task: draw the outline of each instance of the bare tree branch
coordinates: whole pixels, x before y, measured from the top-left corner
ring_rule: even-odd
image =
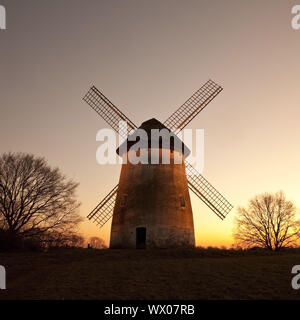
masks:
[[[61,232],[73,229],[82,219],[77,212],[80,204],[76,199],[75,194],[78,184],[71,180],[67,180],[60,172],[58,168],[53,169],[48,166],[44,158],[36,157],[30,154],[16,153],[8,153],[0,156],[0,228],[16,234],[27,236],[46,232],[50,230]]]
[[[91,237],[89,240],[90,247],[96,249],[103,249],[107,248],[107,247],[104,240],[102,238],[96,237]]]
[[[295,245],[300,236],[300,222],[296,218],[296,209],[293,203],[286,200],[284,193],[281,191],[275,194],[269,194],[267,193],[257,196],[249,201],[249,205],[247,209],[243,208],[238,208],[238,214],[235,220],[235,228],[234,237],[237,245],[244,247],[258,246],[267,248],[271,250],[278,250],[283,247]]]

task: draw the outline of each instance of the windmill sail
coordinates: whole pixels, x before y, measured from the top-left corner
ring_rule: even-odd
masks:
[[[118,188],[117,184],[111,191],[95,208],[87,217],[90,221],[91,220],[101,227],[103,227],[107,221],[108,221],[112,218]]]
[[[222,87],[217,84],[213,81],[209,80],[197,91],[179,108],[164,122],[164,125],[169,128],[172,132],[177,133],[179,132],[200,112],[223,90]]]
[[[120,134],[122,138],[126,138],[133,130],[137,128],[135,124],[128,119],[113,103],[106,97],[93,85],[84,97],[83,100],[89,104],[91,108],[95,110],[114,130]],[[121,121],[125,122],[121,126]]]
[[[189,188],[192,191],[214,212],[217,216],[223,220],[233,207],[206,179],[192,166],[185,160],[186,167],[186,171]]]
[[[208,103],[214,99],[223,89],[210,79],[197,91],[176,111],[165,121],[164,125],[176,134],[182,130],[186,125],[206,107]],[[233,207],[200,173],[187,162],[185,162],[185,169],[182,174],[187,176],[188,185],[185,186],[186,191],[189,199],[188,188],[196,194],[219,218],[224,219]],[[93,85],[83,99],[93,109],[118,133],[125,139],[138,127],[131,121],[106,97]],[[101,228],[111,219],[114,213],[114,209],[118,191],[122,192],[121,184],[114,187],[111,191],[94,209],[87,218],[98,224]],[[190,235],[189,243],[193,243],[194,232],[192,227]],[[120,121],[123,121],[121,126]]]

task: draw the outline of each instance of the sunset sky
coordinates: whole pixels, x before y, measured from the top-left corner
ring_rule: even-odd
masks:
[[[110,1],[92,0],[87,1],[79,0],[0,0],[7,10],[7,30],[0,30],[0,153],[11,151],[29,152],[46,158],[50,166],[57,166],[69,177],[79,182],[78,198],[82,203],[80,214],[85,217],[118,182],[121,165],[99,165],[96,161],[96,151],[99,144],[96,140],[97,131],[108,126],[82,99],[91,84],[95,85],[137,125],[153,117],[163,121],[195,91],[211,78],[224,88],[221,94],[189,124],[188,128],[205,129],[205,161],[203,174],[235,207],[223,222],[191,193],[197,246],[230,246],[233,241],[232,236],[233,222],[237,207],[247,205],[248,200],[259,193],[282,191],[300,208],[299,188],[300,180],[299,160],[300,156],[300,32],[291,28],[291,9],[297,0],[181,0],[114,0]],[[98,236],[109,242],[110,222],[102,230],[86,219],[79,230],[87,237]]]

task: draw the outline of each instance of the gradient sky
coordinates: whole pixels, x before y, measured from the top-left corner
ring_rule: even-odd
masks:
[[[81,100],[91,84],[95,85],[137,125],[153,116],[163,121],[210,77],[225,89],[188,127],[205,129],[205,163],[203,175],[236,207],[223,222],[198,199],[191,194],[197,245],[228,246],[232,244],[233,219],[238,205],[246,205],[249,199],[258,193],[282,191],[300,208],[299,190],[300,178],[299,164],[300,118],[300,32],[291,28],[291,8],[300,1],[278,0],[199,0],[195,1],[157,0],[87,0],[0,0],[7,10],[7,31],[0,31],[0,153],[8,151],[23,151],[46,157],[50,165],[57,166],[69,177],[79,182],[78,197],[82,203],[81,214],[85,217],[105,195],[118,183],[120,165],[99,166],[96,161],[96,132],[108,125]],[[87,221],[81,225],[81,232],[88,236],[98,235],[109,241],[110,222],[101,230],[91,222]]]

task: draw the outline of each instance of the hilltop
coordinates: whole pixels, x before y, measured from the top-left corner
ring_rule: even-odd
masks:
[[[300,291],[291,289],[291,270],[293,265],[300,264],[300,255],[299,250],[289,250],[277,253],[261,250],[252,250],[244,251],[240,250],[202,249],[176,250],[163,249],[157,250],[109,250],[79,249],[58,249],[47,252],[24,252],[0,253],[0,263],[6,267],[7,273],[7,290],[0,291],[0,299],[300,299]]]

